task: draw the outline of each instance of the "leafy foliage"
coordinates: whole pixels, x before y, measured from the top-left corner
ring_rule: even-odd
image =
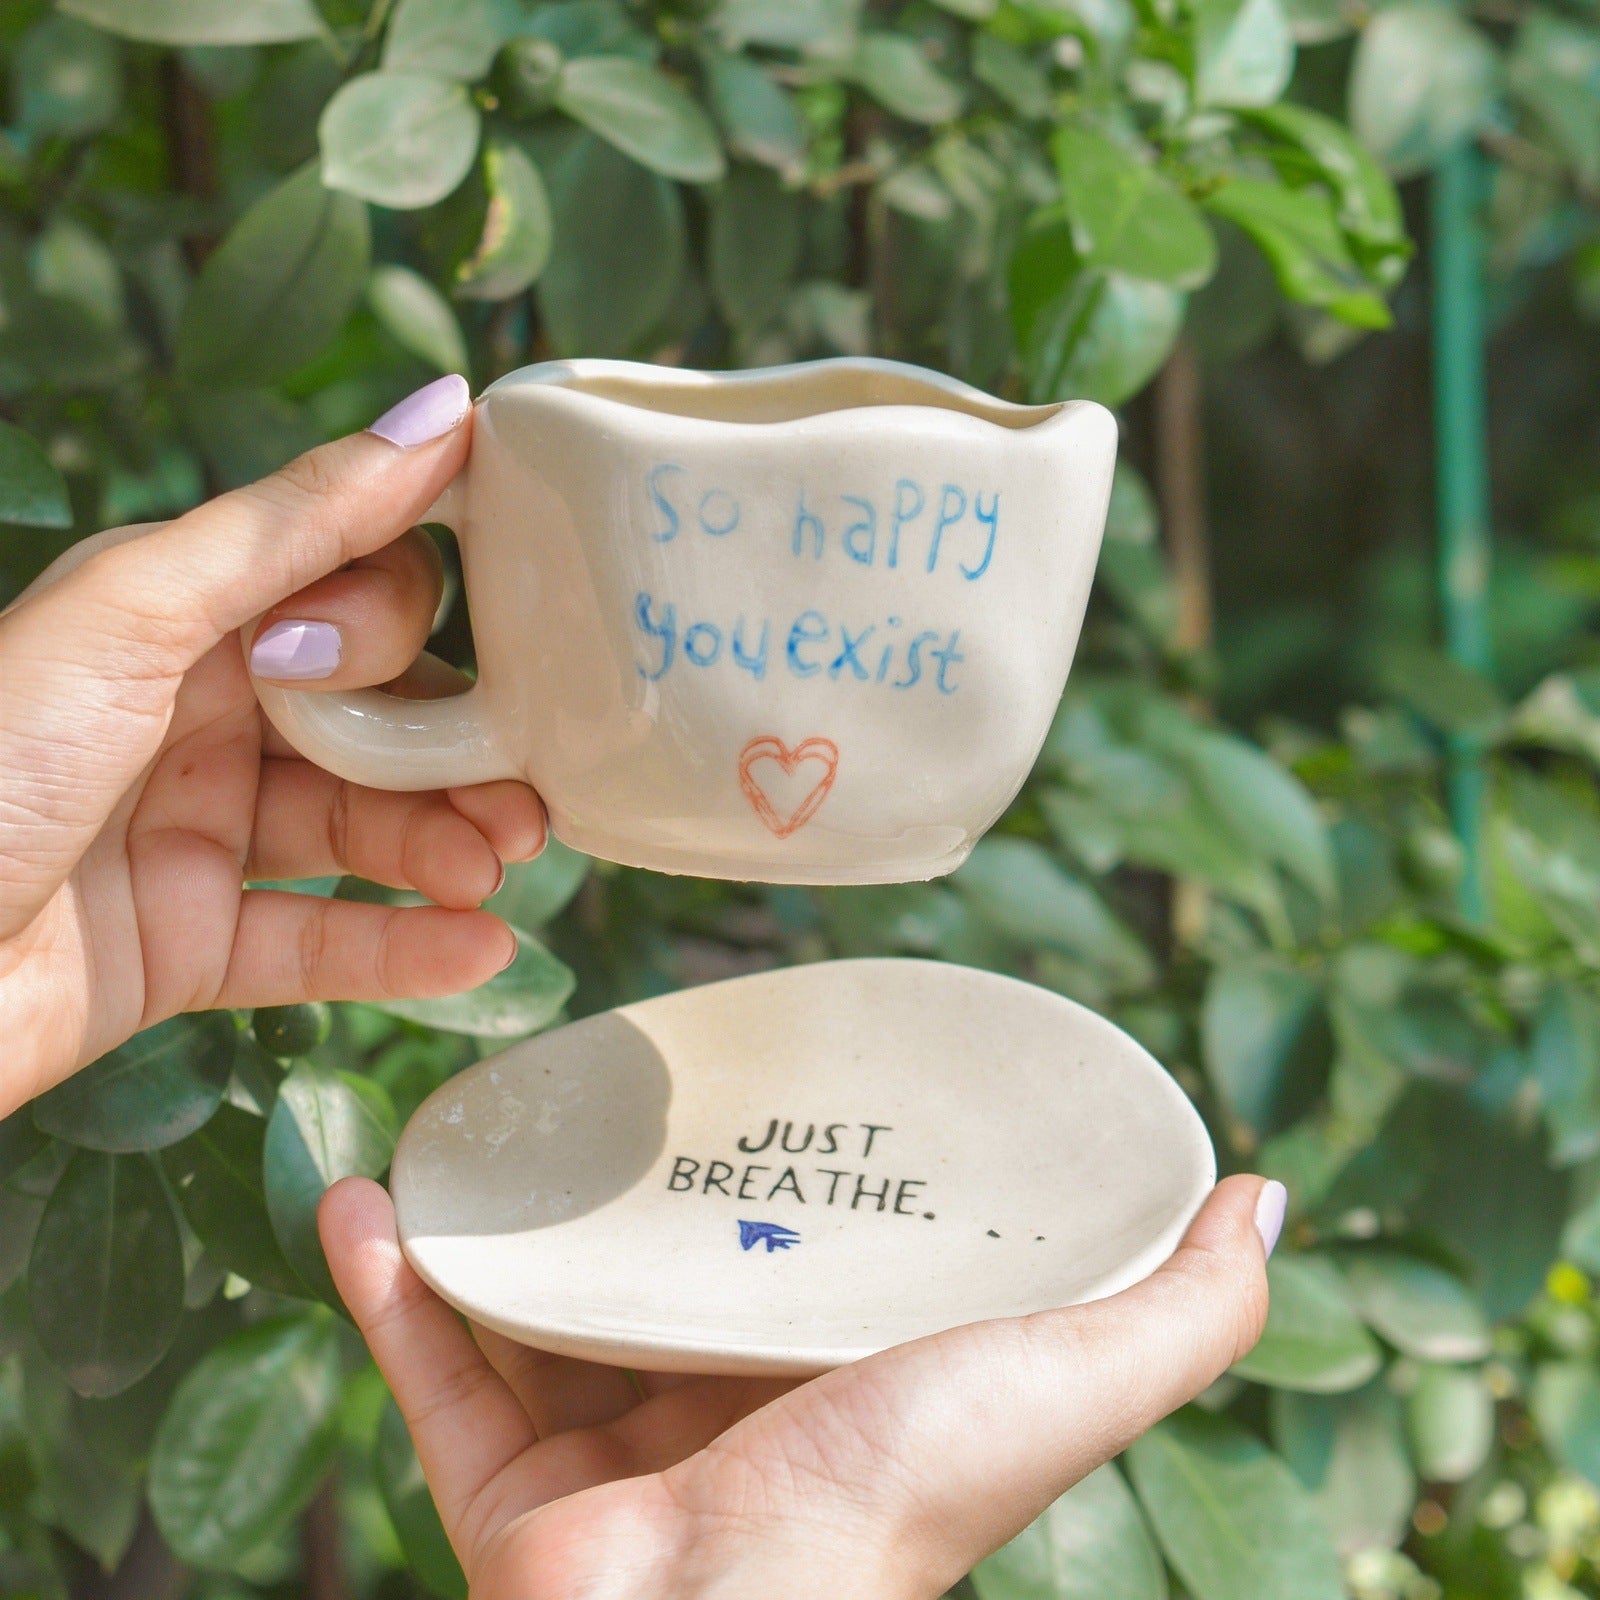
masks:
[[[949,882],[807,893],[649,878],[561,849],[511,869],[493,905],[520,931],[518,961],[479,992],[442,1001],[188,1017],[148,1031],[0,1126],[0,1591],[57,1596],[124,1559],[144,1505],[204,1596],[285,1590],[301,1560],[293,1525],[335,1462],[359,1593],[464,1592],[401,1423],[337,1308],[313,1227],[317,1197],[336,1176],[384,1172],[398,1127],[426,1094],[488,1049],[574,1015],[713,975],[831,954],[918,953],[1021,973],[1106,1011],[1149,1043],[1203,1110],[1225,1161],[1285,1177],[1295,1198],[1263,1344],[1204,1398],[1077,1487],[967,1581],[980,1600],[1507,1597],[1595,1594],[1600,1550],[1600,1329],[1588,1274],[1600,1272],[1600,684],[1583,632],[1598,597],[1596,491],[1540,504],[1565,539],[1524,588],[1544,642],[1536,666],[1492,685],[1391,627],[1357,706],[1316,720],[1278,714],[1245,739],[1203,705],[1219,663],[1189,641],[1149,489],[1125,464],[1080,661],[1036,772],[1015,808]],[[1600,315],[1600,35],[1588,10],[1402,0],[1370,11],[1329,0],[907,0],[19,0],[0,16],[11,99],[0,143],[0,605],[74,538],[106,523],[166,516],[369,418],[439,369],[486,381],[526,359],[584,353],[730,366],[869,350],[932,364],[1019,399],[1091,396],[1124,407],[1130,442],[1147,431],[1141,391],[1186,329],[1221,362],[1280,326],[1314,360],[1417,314],[1404,212],[1394,184],[1475,135],[1493,158],[1489,212],[1507,316],[1560,280],[1564,316]],[[1461,852],[1443,824],[1446,741],[1484,740],[1492,778],[1488,916],[1469,927],[1454,907]],[[435,644],[463,660],[469,643],[453,614]],[[372,884],[299,887],[383,899]]]

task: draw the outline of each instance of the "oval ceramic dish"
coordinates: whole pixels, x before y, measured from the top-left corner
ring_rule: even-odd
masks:
[[[459,1311],[515,1339],[559,1353],[650,1370],[808,1375],[952,1325],[1100,1298],[1141,1279],[1168,1257],[1216,1178],[1206,1129],[1182,1091],[1146,1051],[1110,1023],[1059,995],[993,973],[916,960],[856,960],[810,965],[726,981],[623,1007],[533,1039],[459,1074],[418,1109],[402,1136],[391,1175],[403,1249],[420,1274]]]

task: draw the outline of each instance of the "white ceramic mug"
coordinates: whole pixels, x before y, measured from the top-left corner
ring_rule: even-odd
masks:
[[[414,702],[376,691],[314,692],[255,685],[271,721],[304,756],[359,784],[407,791],[521,777],[541,793],[557,837],[589,855],[666,872],[773,882],[854,884],[925,879],[953,871],[1018,791],[1045,737],[1074,653],[1104,525],[1115,456],[1115,419],[1091,401],[1024,408],[907,364],[853,358],[715,375],[598,359],[543,363],[501,378],[479,401],[470,462],[429,515],[457,532],[481,675],[457,698]]]

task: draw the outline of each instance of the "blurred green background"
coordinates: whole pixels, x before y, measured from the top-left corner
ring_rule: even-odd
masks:
[[[0,1594],[24,1596],[393,1598],[464,1593],[397,1414],[334,1298],[312,1229],[316,1196],[342,1173],[382,1174],[404,1117],[451,1072],[554,1021],[699,981],[832,955],[914,953],[1015,972],[1097,1007],[1147,1042],[1204,1112],[1224,1165],[1282,1176],[1294,1196],[1265,1340],[1233,1375],[1080,1487],[962,1586],[981,1600],[1559,1599],[1600,1593],[1600,821],[1600,21],[1591,0],[634,0],[0,0],[0,605],[75,539],[111,523],[166,517],[371,417],[441,370],[484,382],[531,359],[583,353],[719,368],[868,350],[933,365],[1012,398],[1096,397],[1119,409],[1124,441],[1106,547],[1077,665],[1039,767],[1008,817],[947,882],[815,892],[674,880],[590,863],[555,845],[493,902],[524,935],[519,962],[483,990],[447,1001],[183,1017],[152,1030],[0,1126]],[[470,618],[451,604],[433,645],[470,667]],[[305,892],[387,895],[351,879]]]

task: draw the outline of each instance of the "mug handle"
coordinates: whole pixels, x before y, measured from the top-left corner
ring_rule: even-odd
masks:
[[[336,691],[289,690],[251,678],[255,694],[275,728],[302,755],[341,778],[363,786],[394,791],[424,791],[523,776],[505,754],[495,730],[486,719],[481,689],[477,684],[458,695],[428,700],[409,699],[375,689]],[[462,497],[466,467],[418,521],[443,523],[460,537]]]

